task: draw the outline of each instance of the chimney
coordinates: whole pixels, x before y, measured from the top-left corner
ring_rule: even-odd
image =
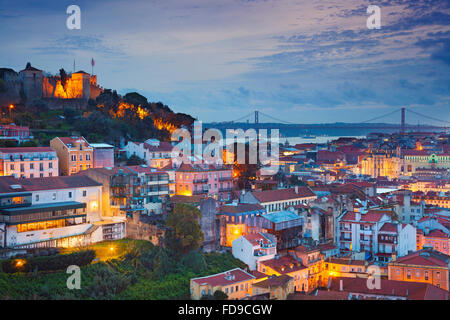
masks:
[[[298,186],[295,186],[295,193],[298,194]]]
[[[343,290],[343,281],[344,280],[340,279],[340,289],[338,290],[342,292]]]
[[[361,213],[359,212],[355,212],[355,219],[356,221],[360,221],[361,219]]]
[[[398,254],[394,253],[392,255],[392,261],[391,259],[392,262],[396,261],[397,255]]]

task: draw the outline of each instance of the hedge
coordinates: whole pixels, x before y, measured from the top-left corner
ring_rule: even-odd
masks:
[[[90,264],[95,257],[95,250],[84,250],[82,251],[76,252],[69,254],[48,256],[36,257],[25,259],[14,259],[5,260],[2,264],[2,268],[4,273],[27,272],[33,272],[34,270],[41,271],[53,271],[66,269],[70,265],[84,266]]]

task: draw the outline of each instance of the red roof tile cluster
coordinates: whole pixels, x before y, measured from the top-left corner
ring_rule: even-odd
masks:
[[[353,294],[360,294],[373,295],[383,297],[402,297],[409,300],[448,300],[449,296],[448,291],[426,283],[412,282],[401,281],[381,279],[380,289],[374,288],[369,288],[367,285],[367,279],[359,278],[354,278],[339,277],[335,278],[330,278],[329,289],[335,292],[340,292],[342,280],[342,288],[344,292],[349,292]]]
[[[11,148],[0,148],[0,153],[29,153],[48,152],[56,152],[56,151],[49,147],[15,147]]]
[[[0,193],[23,192],[29,191],[52,190],[72,188],[92,187],[97,186],[101,186],[101,184],[95,181],[87,176],[83,175],[75,175],[71,176],[46,177],[42,178],[18,179],[11,176],[0,177]],[[13,188],[14,184],[16,186],[20,186],[20,188]]]
[[[370,212],[360,214],[361,216],[360,222],[375,223],[381,220],[381,218],[387,213],[380,211],[381,212],[375,211],[368,211]],[[342,217],[341,221],[357,222],[356,219],[356,213],[354,212],[348,212]]]
[[[427,266],[447,267],[448,268],[450,256],[444,254],[435,250],[429,248],[420,250],[399,258],[391,263],[392,264],[412,265]]]
[[[256,277],[252,275],[239,268],[237,268],[221,273],[200,278],[190,279],[200,285],[209,285],[213,287],[220,286],[226,286],[241,282],[250,280]]]
[[[441,230],[437,229],[430,231],[430,233],[425,237],[440,238],[445,238],[443,239],[449,238],[449,236]]]
[[[314,197],[315,193],[305,186],[301,186],[297,188],[298,192],[296,192],[295,188],[284,189],[272,190],[260,191],[256,191],[252,192],[253,196],[261,203],[273,202],[278,201],[289,200],[300,199],[310,197]]]
[[[264,210],[264,207],[259,204],[254,204],[240,203],[236,205],[224,205],[220,207],[219,208],[219,212],[226,213],[232,213],[230,214],[237,213],[243,213],[253,211],[257,211]]]
[[[281,257],[263,261],[262,260],[261,264],[271,268],[272,269],[281,274],[285,274],[301,270],[308,268],[307,267],[303,265],[298,261],[290,255],[286,255]]]
[[[262,244],[266,244],[268,245],[272,244],[272,242],[261,234],[260,233],[254,234],[249,234],[251,233],[242,236],[254,246],[259,246],[262,242]]]

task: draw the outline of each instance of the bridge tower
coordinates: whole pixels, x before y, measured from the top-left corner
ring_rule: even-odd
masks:
[[[255,111],[254,115],[255,119],[255,124],[257,125],[259,122],[259,111]]]
[[[401,134],[404,134],[405,132],[405,107],[402,107],[401,110]]]

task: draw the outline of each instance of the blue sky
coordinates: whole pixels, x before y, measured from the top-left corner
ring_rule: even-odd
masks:
[[[101,85],[123,92],[138,91],[152,101],[162,101],[176,111],[188,113],[204,121],[219,121],[236,119],[256,109],[291,122],[308,123],[363,121],[405,106],[419,112],[450,121],[450,0],[385,0],[372,2],[356,0],[337,1],[293,0],[190,0],[26,1],[0,0],[0,66],[21,70],[29,60],[36,67],[55,74],[62,67],[71,72],[76,59],[76,68],[90,72],[90,58],[96,59],[95,72]],[[66,25],[66,7],[75,3],[81,7],[81,30],[67,30]],[[371,4],[381,7],[381,30],[368,30],[366,7]],[[411,115],[406,119],[411,124],[424,123],[424,119]],[[381,119],[387,122],[399,121],[398,116],[393,119]]]

